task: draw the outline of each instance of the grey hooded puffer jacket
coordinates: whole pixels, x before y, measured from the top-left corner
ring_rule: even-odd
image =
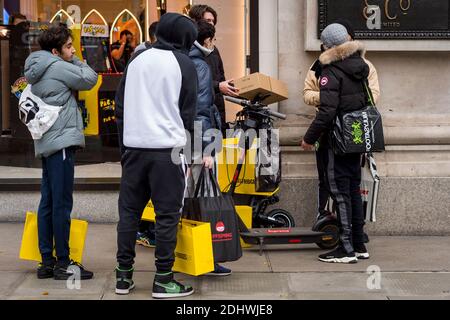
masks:
[[[47,157],[65,148],[72,147],[79,147],[83,148],[85,145],[82,116],[77,104],[75,97],[72,91],[83,91],[92,89],[96,85],[98,76],[88,65],[80,61],[76,56],[72,62],[67,62],[47,51],[38,51],[31,54],[27,59],[25,63],[25,76],[29,84],[32,84],[32,93],[39,97],[46,103],[50,105],[62,107],[58,118],[54,125],[45,133],[41,139],[34,141],[35,149],[35,154],[37,158]]]

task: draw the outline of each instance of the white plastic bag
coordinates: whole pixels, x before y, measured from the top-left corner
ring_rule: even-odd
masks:
[[[28,128],[34,140],[38,140],[51,128],[58,118],[61,107],[51,106],[46,104],[38,97],[32,93],[31,89],[32,85],[29,84],[22,93],[19,102],[19,118]]]
[[[376,222],[376,212],[378,196],[380,184],[380,179],[378,174],[376,165],[375,160],[372,154],[364,154],[362,163],[361,172],[361,192],[363,203],[363,210],[366,222]]]

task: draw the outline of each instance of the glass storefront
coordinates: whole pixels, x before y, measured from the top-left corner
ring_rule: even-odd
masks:
[[[158,20],[162,14],[169,12],[188,13],[191,5],[200,1],[177,0],[62,0],[3,0],[3,23],[0,27],[1,95],[1,109],[0,166],[39,167],[41,162],[34,158],[33,142],[26,128],[19,120],[17,114],[18,97],[26,85],[23,75],[24,62],[30,53],[39,49],[37,39],[41,31],[51,23],[58,22],[65,23],[72,29],[77,55],[99,73],[99,81],[96,87],[90,91],[76,93],[84,120],[86,140],[86,149],[80,152],[77,157],[78,164],[87,164],[119,161],[117,132],[114,116],[114,103],[115,91],[122,76],[118,61],[113,58],[112,52],[120,37],[121,31],[128,30],[133,34],[132,47],[149,39],[148,28],[151,23]],[[213,7],[219,12],[219,23],[217,27],[217,38],[228,79],[242,77],[246,72],[245,62],[246,50],[246,0],[231,0],[226,2],[214,0],[201,1]],[[25,17],[13,15],[19,13]]]

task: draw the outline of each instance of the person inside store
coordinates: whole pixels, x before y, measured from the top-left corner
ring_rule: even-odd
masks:
[[[131,57],[135,49],[134,35],[128,30],[123,30],[120,34],[120,39],[111,45],[111,54],[116,71],[116,72],[120,73],[124,72],[125,68]]]

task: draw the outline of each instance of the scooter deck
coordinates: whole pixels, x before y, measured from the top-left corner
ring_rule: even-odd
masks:
[[[318,243],[325,241],[330,235],[324,232],[316,232],[306,228],[277,228],[267,229],[250,229],[249,232],[243,232],[240,234],[245,243],[260,246],[260,254],[262,254],[263,246],[266,244],[295,244]]]

